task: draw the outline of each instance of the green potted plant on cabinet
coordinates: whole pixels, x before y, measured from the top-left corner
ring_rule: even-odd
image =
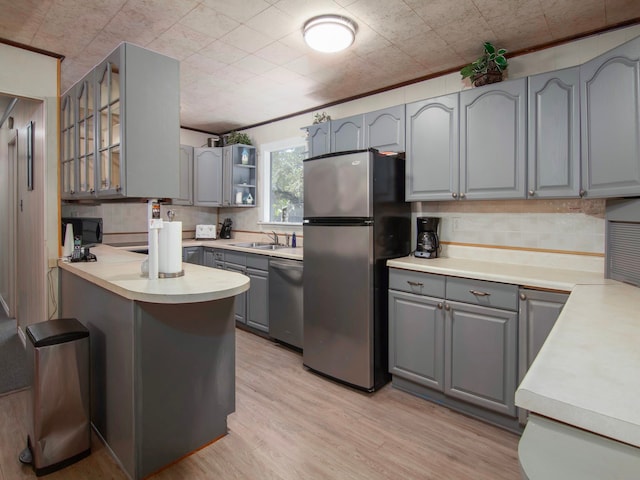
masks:
[[[225,145],[240,144],[248,145],[252,145],[250,137],[245,133],[236,132],[234,131],[225,136]]]
[[[503,77],[503,73],[508,67],[508,62],[505,56],[507,49],[496,49],[491,42],[484,42],[483,46],[484,52],[478,59],[462,68],[460,72],[463,80],[470,77],[473,86],[479,86],[502,81]]]

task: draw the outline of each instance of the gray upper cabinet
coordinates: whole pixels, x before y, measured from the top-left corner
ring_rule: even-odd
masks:
[[[173,204],[178,205],[193,205],[193,178],[194,150],[193,146],[184,145],[180,145],[179,156],[179,163],[180,171],[179,176],[180,184],[179,196],[173,199]]]
[[[222,190],[223,182],[222,171],[223,173],[222,147],[194,148],[194,205],[199,206],[213,206],[218,207],[222,205]]]
[[[526,91],[527,78],[520,78],[460,92],[460,197],[470,199],[509,199],[526,197]]]
[[[640,36],[584,64],[580,68],[582,149],[582,184],[588,197],[608,197],[640,194]]]
[[[228,146],[224,147],[223,158],[223,206],[246,207],[252,207],[256,206],[257,194],[257,173],[256,148],[250,145],[238,144]]]
[[[97,133],[96,149],[98,154],[96,188],[98,196],[110,198],[127,197],[177,197],[179,193],[179,72],[179,64],[177,60],[124,42],[96,67]]]
[[[459,94],[449,95],[413,103],[406,105],[406,196],[406,201],[437,200],[451,200],[457,198],[459,187]]]
[[[528,113],[529,117],[528,132],[528,190],[527,194],[529,198],[545,198],[576,197],[580,195],[580,113],[579,90],[579,67],[574,67],[529,77],[528,90]]]
[[[401,152],[405,152],[405,104],[370,112],[364,114],[364,148],[374,148],[380,151]]]
[[[307,139],[308,147],[308,156],[309,158],[320,155],[325,154],[330,152],[331,145],[330,138],[330,127],[331,121],[315,124],[307,127],[308,135]]]
[[[358,115],[337,120],[330,121],[330,152],[337,152],[363,149],[365,144],[364,142],[363,115]],[[314,150],[314,156],[316,155]]]

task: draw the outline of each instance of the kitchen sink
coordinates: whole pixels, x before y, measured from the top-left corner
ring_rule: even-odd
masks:
[[[254,248],[264,250],[275,250],[284,248],[288,248],[287,247],[286,245],[274,244],[267,244],[269,245],[264,245],[253,247]]]
[[[287,247],[285,245],[275,244],[267,242],[244,242],[246,243],[241,243],[229,244],[232,246],[248,248],[254,248],[264,250],[275,250]]]

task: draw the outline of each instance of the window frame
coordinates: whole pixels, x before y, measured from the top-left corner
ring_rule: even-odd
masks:
[[[307,154],[304,158],[308,156],[306,139],[303,137],[294,137],[267,143],[260,146],[262,161],[262,177],[261,184],[263,195],[263,199],[261,213],[261,219],[258,223],[263,225],[282,226],[302,226],[303,222],[275,222],[270,220],[271,204],[271,152],[277,151],[289,148],[293,148],[304,147]]]

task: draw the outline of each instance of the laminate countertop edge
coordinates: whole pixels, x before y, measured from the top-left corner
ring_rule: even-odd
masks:
[[[235,296],[249,289],[250,279],[244,275],[238,273],[185,263],[183,261],[184,276],[151,280],[141,275],[141,266],[144,256],[106,245],[99,245],[90,250],[97,256],[97,262],[80,262],[72,263],[62,260],[58,260],[58,267],[120,296],[132,300],[144,302],[172,304],[206,302]]]

